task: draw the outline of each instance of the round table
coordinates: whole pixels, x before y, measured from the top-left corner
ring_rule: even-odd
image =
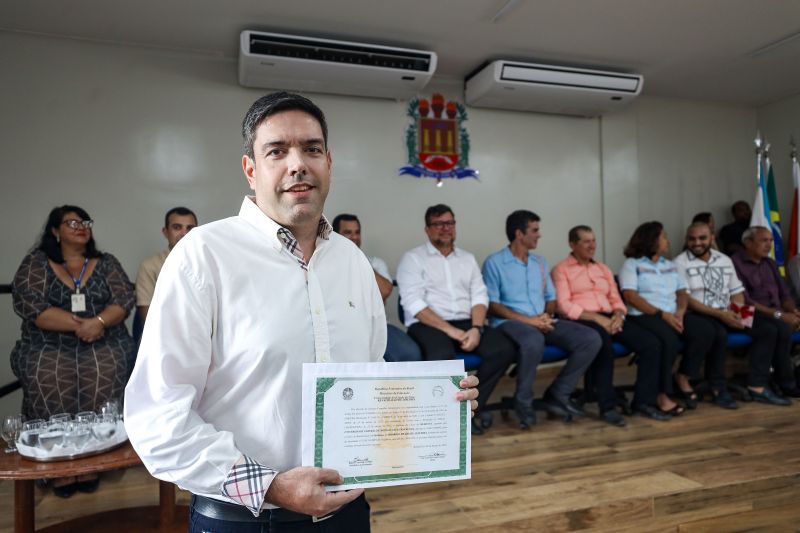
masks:
[[[48,462],[39,462],[23,458],[18,453],[6,454],[4,448],[0,453],[0,479],[15,480],[14,501],[15,533],[34,533],[35,527],[34,480],[84,475],[125,468],[142,464],[140,459],[128,441],[121,446],[102,454],[75,460]],[[107,530],[117,533],[156,531],[160,532],[185,531],[188,523],[188,508],[184,506],[176,507],[174,485],[159,480],[159,506],[139,507],[104,512],[78,518],[39,530],[39,533],[62,533],[78,531],[85,533],[99,533]]]

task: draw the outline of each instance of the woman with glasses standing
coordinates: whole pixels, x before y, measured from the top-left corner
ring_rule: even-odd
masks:
[[[12,287],[14,311],[22,318],[21,335],[11,354],[12,370],[22,384],[23,396],[22,412],[29,419],[47,419],[55,413],[73,413],[95,410],[106,401],[121,397],[134,360],[133,341],[123,322],[135,303],[133,286],[115,256],[97,250],[92,233],[93,221],[85,210],[77,206],[65,205],[51,210],[39,243],[23,260],[14,278]],[[55,490],[59,496],[67,497],[77,489],[92,491],[98,486],[96,480],[63,485]]]

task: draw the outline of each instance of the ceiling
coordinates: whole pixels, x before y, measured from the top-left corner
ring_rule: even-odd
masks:
[[[361,0],[296,0],[279,2],[264,0],[140,0],[122,3],[111,0],[4,0],[0,5],[0,31],[21,32],[237,58],[238,34],[243,28],[342,39],[433,50],[439,55],[438,77],[459,80],[489,59],[510,59],[569,64],[640,73],[645,76],[644,94],[758,106],[800,93],[800,34],[800,4],[798,0],[457,0],[386,0],[382,2]],[[785,43],[757,55],[751,52],[788,38]],[[506,5],[507,9],[496,21],[492,20]]]

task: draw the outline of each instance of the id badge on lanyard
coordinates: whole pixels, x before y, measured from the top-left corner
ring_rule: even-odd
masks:
[[[79,288],[75,294],[71,294],[71,312],[75,313],[82,312],[86,312],[86,306],[85,295],[79,292]]]
[[[72,278],[76,288],[75,293],[71,295],[71,313],[86,312],[86,302],[85,295],[80,292],[81,285],[88,263],[89,259],[86,257],[82,269],[78,278]],[[66,267],[66,262],[64,265],[65,270],[69,273]]]

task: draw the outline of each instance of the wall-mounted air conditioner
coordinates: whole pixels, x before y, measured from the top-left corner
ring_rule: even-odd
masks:
[[[239,83],[244,86],[251,87],[402,99],[412,98],[427,84],[436,69],[437,55],[433,52],[352,42],[304,37],[246,30],[240,34]]]
[[[499,60],[490,63],[470,76],[465,81],[465,102],[473,106],[592,117],[621,108],[631,102],[641,91],[644,78],[640,75],[551,65]]]

